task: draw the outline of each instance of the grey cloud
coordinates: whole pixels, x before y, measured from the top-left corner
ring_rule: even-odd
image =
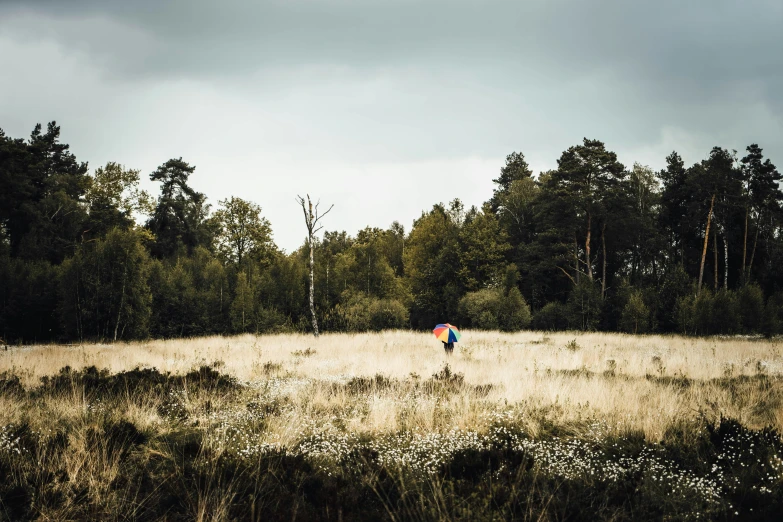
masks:
[[[630,73],[671,73],[677,76],[703,78],[707,82],[733,75],[764,75],[783,63],[780,52],[783,41],[779,30],[783,17],[783,11],[774,1],[758,0],[740,3],[724,0],[698,2],[629,2],[622,0],[590,2],[571,0],[539,1],[351,1],[289,1],[263,2],[178,0],[173,2],[93,0],[5,2],[6,11],[32,12],[60,19],[82,20],[91,17],[104,17],[144,31],[155,43],[155,55],[147,56],[140,73],[200,74],[203,69],[254,70],[267,64],[336,63],[365,67],[398,62],[432,64],[435,57],[455,63],[505,62],[507,66],[537,64],[544,69],[570,74],[599,67],[619,67]],[[90,30],[61,36],[82,43],[97,53],[111,53],[129,59],[137,50],[133,41],[108,41]],[[113,63],[122,68],[123,59]]]
[[[269,1],[263,2],[178,0],[174,2],[101,0],[57,1],[53,0],[11,1],[2,5],[4,12],[46,17],[43,36],[40,18],[32,18],[12,30],[36,38],[45,36],[90,55],[108,75],[120,78],[188,78],[213,79],[260,73],[260,81],[273,85],[281,69],[335,65],[366,74],[388,67],[450,70],[494,88],[519,92],[535,75],[554,83],[567,83],[599,73],[651,102],[669,104],[709,102],[740,94],[750,88],[782,119],[783,65],[783,10],[776,0],[682,2],[678,0],[651,2],[558,0],[552,1],[366,1]],[[101,21],[113,24],[110,35],[100,29]]]
[[[178,85],[187,85],[189,93],[209,91],[212,100],[232,100],[222,109],[227,116],[213,126],[215,133],[246,132],[260,154],[276,152],[294,158],[304,146],[310,159],[346,163],[445,160],[461,157],[503,158],[510,150],[521,150],[541,164],[552,166],[559,153],[585,136],[603,139],[629,163],[635,150],[660,160],[676,146],[690,162],[705,156],[712,144],[740,148],[757,140],[779,165],[783,163],[783,5],[779,0],[628,1],[532,0],[284,0],[272,1],[134,0],[0,0],[0,40],[20,42],[20,50],[47,40],[66,57],[90,66],[89,80],[102,85],[81,85],[77,69],[47,102],[63,108],[79,100],[120,112],[128,133],[153,124],[167,105],[178,108],[172,114],[194,113],[216,118],[193,98],[188,106],[174,94]],[[9,92],[22,99],[31,82],[47,86],[43,70],[54,68],[43,62],[15,79],[16,87],[0,87],[0,114],[4,121],[24,119],[15,107],[45,107],[39,96],[4,106],[2,95]],[[0,65],[18,60],[14,70],[25,71],[30,57],[4,57],[0,47]],[[144,113],[144,99],[158,110]],[[121,111],[124,105],[137,107],[131,115]],[[96,93],[87,101],[79,91]],[[77,124],[90,126],[88,116]]]

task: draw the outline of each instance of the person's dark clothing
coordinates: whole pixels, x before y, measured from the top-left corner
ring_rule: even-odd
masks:
[[[454,342],[448,342],[442,341],[443,342],[445,353],[451,355],[449,354],[453,353],[454,347]]]

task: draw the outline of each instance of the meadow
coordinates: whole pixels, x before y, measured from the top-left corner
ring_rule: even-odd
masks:
[[[216,337],[131,343],[11,347],[0,356],[0,520],[637,520],[775,520],[783,506],[783,357],[779,341],[741,338],[697,338],[590,333],[496,332],[467,331],[451,357],[429,332],[387,331],[382,333]]]

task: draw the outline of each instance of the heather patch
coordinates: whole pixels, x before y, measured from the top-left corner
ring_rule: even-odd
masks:
[[[627,520],[756,518],[762,520],[777,516],[783,496],[783,442],[774,428],[753,429],[735,419],[696,412],[668,428],[660,440],[650,440],[624,418],[607,419],[586,405],[511,403],[499,398],[497,387],[470,382],[446,364],[427,378],[376,376],[305,377],[275,369],[259,379],[242,383],[212,366],[202,366],[178,376],[142,368],[116,374],[90,367],[77,371],[67,367],[26,390],[12,374],[3,375],[7,398],[18,407],[14,421],[0,425],[0,471],[6,479],[0,486],[0,506],[7,519],[149,519],[190,520],[202,513],[227,521],[255,513],[269,519],[352,520],[379,519],[454,520],[606,519]],[[702,382],[643,377],[640,381],[676,389],[681,394],[701,385],[723,390],[733,400],[765,408],[779,400],[775,378],[761,374]],[[632,378],[579,371],[550,378],[628,383]]]

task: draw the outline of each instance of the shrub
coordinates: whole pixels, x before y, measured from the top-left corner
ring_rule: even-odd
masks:
[[[370,305],[370,328],[377,331],[385,329],[403,328],[408,326],[409,322],[409,314],[407,308],[399,301],[395,299],[373,299]]]
[[[675,307],[675,316],[678,329],[683,335],[693,334],[695,330],[694,317],[694,308],[695,296],[691,295],[686,295],[677,299]]]
[[[142,243],[142,236],[139,232],[113,229],[105,237],[93,243],[80,245],[74,256],[62,263],[59,282],[61,319],[65,330],[72,338],[94,337],[98,339],[113,339],[144,338],[147,334],[151,312],[152,296],[148,282],[150,262],[147,252]]]
[[[345,328],[350,331],[365,331],[370,330],[379,331],[384,329],[405,328],[409,323],[409,316],[407,308],[399,301],[395,299],[381,299],[359,295],[354,295],[349,297],[342,313]]]
[[[559,302],[549,302],[533,316],[532,323],[534,329],[550,331],[564,330],[568,329],[568,322],[567,309],[565,305]]]
[[[600,292],[594,283],[585,278],[574,287],[568,301],[568,314],[570,326],[581,330],[593,330],[597,327],[600,314],[601,300]]]
[[[742,315],[739,306],[739,299],[735,293],[724,289],[715,294],[705,288],[697,295],[693,295],[680,298],[677,302],[676,313],[681,331],[685,334],[696,335],[731,334],[739,332],[743,323]],[[751,302],[754,298],[752,289],[744,299]]]
[[[777,293],[769,297],[765,306],[764,312],[763,329],[764,333],[768,336],[779,335],[783,330],[783,293]]]
[[[712,333],[713,319],[712,321],[713,313],[712,309],[713,305],[713,296],[711,291],[707,290],[703,290],[694,298],[692,310],[693,333],[697,335],[707,335]]]
[[[261,333],[277,333],[289,331],[290,329],[287,324],[287,318],[275,308],[268,308],[259,306],[256,315],[257,327],[257,331]]]
[[[501,330],[510,331],[517,331],[529,327],[531,320],[531,313],[530,308],[522,295],[520,290],[516,287],[512,287],[508,292],[503,301],[499,316],[499,325]]]
[[[737,293],[737,304],[741,322],[742,330],[746,333],[757,333],[761,331],[763,327],[764,311],[764,299],[762,290],[757,284],[749,284],[742,287]]]
[[[634,334],[647,332],[649,328],[649,320],[650,312],[648,308],[645,304],[640,291],[636,289],[629,297],[627,302],[622,311],[620,323],[623,330]]]
[[[499,312],[500,305],[499,292],[493,289],[484,289],[468,293],[459,301],[459,311],[460,317],[472,327],[482,329],[494,329],[498,327],[497,317]]]
[[[677,305],[678,300],[688,295],[691,289],[692,283],[690,278],[682,265],[678,264],[671,270],[666,272],[660,286],[656,287],[658,305],[655,311],[656,317],[656,321],[663,331],[676,331],[679,324],[677,313],[678,309]]]
[[[506,292],[499,288],[493,289],[484,289],[466,294],[459,302],[459,315],[471,327],[490,330],[497,329],[505,331],[516,331],[528,327],[531,321],[531,315],[529,306],[517,287],[512,287]]]
[[[740,331],[741,325],[741,317],[735,293],[724,289],[715,294],[712,305],[712,333],[727,334],[734,334]]]

